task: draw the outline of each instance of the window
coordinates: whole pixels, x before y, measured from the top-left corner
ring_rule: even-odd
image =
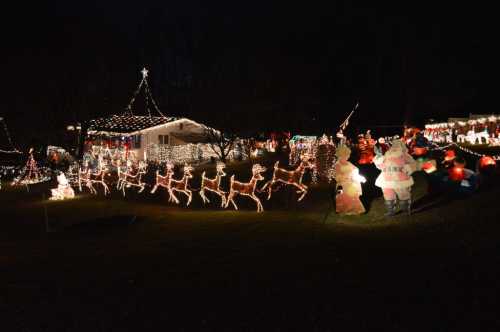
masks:
[[[132,143],[133,141],[133,148],[136,149],[140,149],[141,147],[141,135],[134,135],[133,138]]]
[[[158,144],[163,145],[168,145],[169,143],[169,136],[167,135],[158,135]]]
[[[179,130],[183,130],[183,123],[179,123]]]

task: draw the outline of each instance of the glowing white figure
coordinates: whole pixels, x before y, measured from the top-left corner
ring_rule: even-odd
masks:
[[[257,206],[257,212],[263,212],[264,210],[260,200],[255,194],[256,185],[259,180],[264,180],[264,177],[260,174],[266,171],[266,168],[258,164],[254,164],[252,168],[252,177],[250,181],[246,183],[241,182],[234,180],[234,175],[231,176],[230,183],[230,189],[229,194],[226,201],[225,206],[227,208],[230,202],[231,202],[236,210],[239,210],[233,198],[239,194],[250,197],[256,202]]]
[[[220,184],[222,177],[226,176],[226,173],[224,172],[225,164],[221,162],[218,162],[216,167],[217,173],[214,179],[210,179],[205,176],[205,171],[202,173],[201,188],[199,193],[204,203],[210,203],[209,199],[205,196],[205,189],[216,194],[221,197],[221,207],[225,207],[224,206],[226,202],[225,192],[220,188]]]
[[[75,197],[74,191],[70,185],[64,173],[61,173],[61,174],[57,176],[58,186],[57,188],[51,189],[51,195],[50,200],[59,200],[70,199]]]
[[[278,183],[283,183],[286,185],[290,185],[298,188],[297,194],[301,194],[297,201],[301,201],[308,192],[308,187],[302,183],[302,179],[304,174],[307,169],[313,169],[314,165],[310,161],[307,156],[303,156],[301,161],[299,165],[295,170],[291,171],[286,170],[278,167],[279,161],[274,164],[273,178],[264,185],[261,190],[264,191],[267,187],[268,195],[267,200],[271,198],[273,186]]]

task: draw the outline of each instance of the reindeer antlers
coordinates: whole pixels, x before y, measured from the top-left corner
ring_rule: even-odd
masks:
[[[266,167],[262,166],[259,164],[254,164],[252,168],[252,174],[256,174],[261,173],[266,171]]]

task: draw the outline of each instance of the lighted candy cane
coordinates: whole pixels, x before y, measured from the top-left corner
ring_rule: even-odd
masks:
[[[246,183],[241,182],[234,180],[234,175],[231,176],[230,183],[230,189],[229,194],[226,201],[225,207],[227,208],[230,202],[231,202],[236,210],[239,209],[234,201],[234,199],[238,194],[250,197],[256,202],[257,206],[257,212],[263,212],[264,210],[260,200],[255,194],[256,185],[259,180],[264,180],[264,177],[260,174],[267,170],[266,168],[258,164],[254,164],[252,168],[252,177],[250,181]]]
[[[205,170],[202,174],[201,187],[200,191],[200,195],[204,203],[210,203],[209,199],[205,196],[205,189],[216,194],[221,197],[221,207],[225,207],[224,206],[226,202],[225,192],[220,188],[220,184],[222,177],[226,176],[226,173],[224,172],[225,164],[221,162],[218,162],[216,168],[217,172],[216,177],[212,179],[205,177]]]

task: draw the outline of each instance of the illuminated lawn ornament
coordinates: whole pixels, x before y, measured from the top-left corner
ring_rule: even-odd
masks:
[[[81,168],[79,169],[78,180],[79,190],[82,191],[82,184],[86,186],[90,190],[91,194],[97,194],[97,190],[95,189],[94,184],[101,184],[104,190],[104,194],[107,195],[110,191],[108,186],[105,181],[105,176],[109,175],[109,171],[104,161],[100,160],[97,173],[93,173],[89,165],[88,161],[85,161],[83,169]]]
[[[435,160],[426,160],[428,161],[424,161],[421,165],[421,170],[429,174],[435,172],[437,169],[437,164]],[[419,169],[418,164],[419,164],[417,160],[417,170]]]
[[[274,186],[279,183],[283,183],[286,185],[290,185],[298,188],[297,193],[302,195],[298,197],[298,201],[301,201],[308,192],[308,187],[302,183],[302,179],[304,174],[307,169],[313,169],[314,165],[310,161],[307,156],[303,157],[299,165],[295,170],[291,171],[286,170],[278,167],[279,161],[274,164],[273,178],[264,185],[261,190],[264,191],[267,187],[268,194],[267,199],[270,200]]]
[[[125,172],[121,172],[121,167],[117,167],[118,173],[118,178],[117,189],[122,191],[124,197],[126,195],[125,188],[138,187],[139,189],[138,193],[140,193],[145,189],[146,183],[142,181],[142,176],[146,174],[147,163],[140,161],[138,168],[134,174],[132,173],[133,171],[132,163],[129,159],[127,162],[127,167]]]
[[[61,173],[61,174],[57,176],[58,186],[57,188],[51,189],[51,195],[50,200],[59,200],[70,199],[75,197],[75,194],[73,189],[70,185],[64,173]]]
[[[27,185],[39,183],[44,182],[50,180],[50,176],[45,174],[38,168],[35,158],[34,160],[33,148],[30,148],[29,153],[28,159],[25,166],[21,172],[21,174],[13,180],[12,185]]]
[[[104,191],[104,195],[106,195],[110,193],[109,187],[108,186],[105,181],[105,177],[109,175],[109,168],[108,170],[105,160],[100,160],[98,168],[98,172],[96,173],[90,172],[90,181],[92,188],[94,184],[99,184],[103,186]],[[95,190],[94,188],[94,192],[96,192]]]
[[[190,173],[195,168],[185,163],[183,176],[180,180],[172,179],[170,181],[170,187],[168,188],[170,196],[169,201],[172,201],[179,205],[179,199],[175,196],[174,191],[179,192],[185,194],[188,198],[186,206],[190,206],[189,205],[192,199],[192,192],[189,188],[189,180],[194,176]]]
[[[162,187],[170,191],[170,185],[174,171],[173,170],[174,166],[171,162],[167,162],[165,168],[165,175],[163,176],[159,174],[159,170],[156,171],[156,182],[152,190],[151,189],[151,194],[154,194],[158,188],[158,187]]]
[[[351,151],[346,145],[342,144],[337,149],[336,153],[338,160],[335,166],[335,176],[337,193],[335,198],[336,204],[336,212],[340,214],[351,215],[361,214],[365,212],[365,209],[359,198],[362,194],[362,190],[361,183],[367,182],[365,178],[359,174],[358,168],[348,161]]]
[[[216,194],[221,197],[221,207],[225,207],[224,206],[226,202],[225,192],[220,188],[220,184],[222,177],[226,176],[226,173],[224,172],[225,164],[221,162],[218,162],[216,167],[217,173],[215,178],[211,179],[206,177],[204,172],[202,173],[201,188],[199,193],[204,203],[210,203],[209,199],[205,196],[205,189]]]
[[[266,168],[258,164],[254,164],[252,168],[252,177],[250,181],[246,183],[241,182],[234,180],[234,175],[231,176],[230,183],[230,189],[229,194],[226,201],[225,206],[227,208],[230,202],[231,202],[236,210],[239,209],[234,201],[234,199],[238,194],[250,197],[256,202],[257,206],[257,212],[263,212],[264,210],[260,200],[255,194],[257,182],[264,179],[261,173],[265,172]]]
[[[479,165],[481,169],[485,169],[490,167],[494,167],[496,166],[496,162],[492,157],[488,156],[482,156],[479,161]]]

